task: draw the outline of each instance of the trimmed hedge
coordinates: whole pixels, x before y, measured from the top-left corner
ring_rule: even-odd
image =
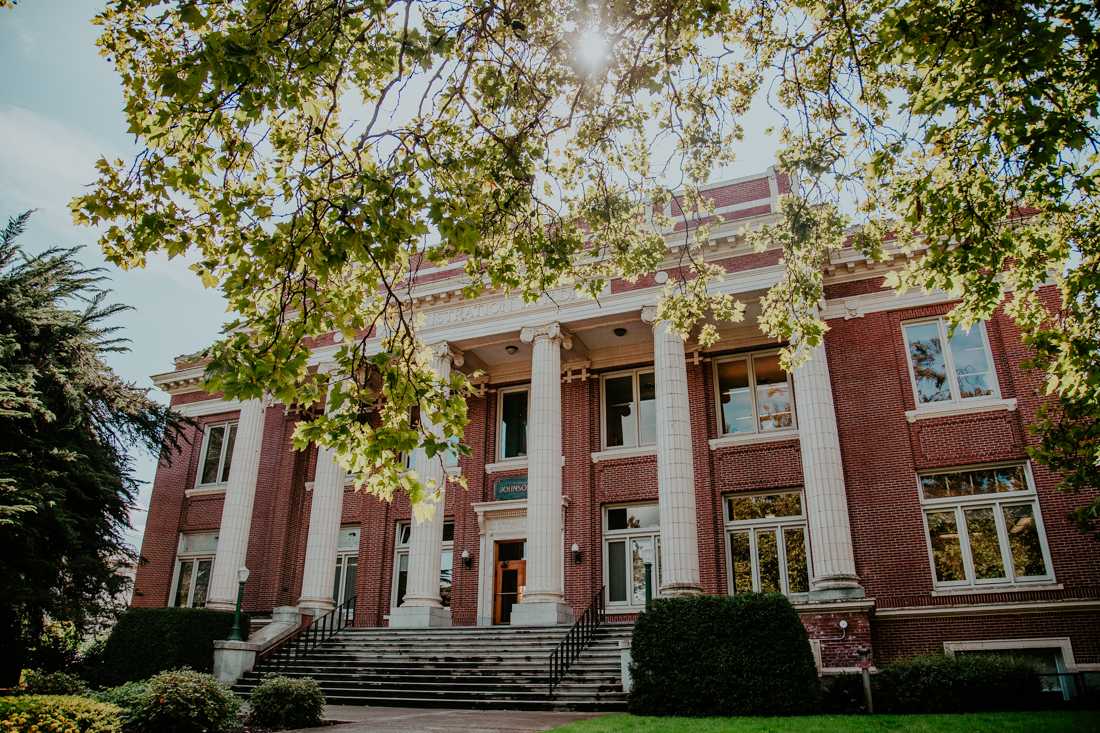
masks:
[[[21,695],[0,698],[0,731],[7,733],[23,733],[27,731],[63,731],[67,733],[122,733],[120,710],[116,706],[75,696]]]
[[[226,733],[239,729],[240,702],[229,687],[219,682],[211,675],[188,670],[177,670],[159,673],[148,681],[148,692],[136,698],[136,706],[127,713],[127,729],[144,733]]]
[[[249,699],[251,710],[250,720],[255,725],[276,730],[317,727],[321,725],[325,698],[317,682],[311,678],[290,678],[282,676],[266,677],[253,691]]]
[[[131,609],[121,616],[95,661],[85,672],[93,683],[102,687],[110,687],[131,681],[144,679],[163,671],[185,667],[208,673],[213,667],[213,641],[226,638],[233,624],[233,613],[205,609],[183,608],[141,608]],[[248,629],[248,620],[245,616],[242,622],[244,628]]]
[[[650,609],[639,615],[633,631],[631,672],[634,684],[629,699],[629,709],[634,714],[707,716],[800,714],[813,710],[818,694],[818,678],[806,631],[790,601],[780,594],[740,594],[736,596],[699,596],[654,600]]]
[[[1044,705],[1040,679],[1031,660],[1000,655],[963,655],[955,657],[940,655],[917,657],[887,665],[874,678],[873,689],[876,711],[903,713],[954,713],[1037,709]]]

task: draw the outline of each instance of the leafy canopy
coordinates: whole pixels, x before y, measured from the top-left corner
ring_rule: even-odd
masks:
[[[332,410],[302,425],[297,440],[327,445],[381,497],[401,489],[422,500],[425,488],[403,469],[397,454],[421,444],[434,456],[460,434],[465,419],[462,376],[443,384],[427,370],[409,304],[409,283],[419,268],[462,259],[470,282],[467,297],[498,288],[532,299],[561,286],[595,295],[610,277],[636,278],[670,257],[647,205],[667,203],[675,185],[687,211],[707,209],[697,190],[717,166],[727,165],[750,103],[759,93],[773,105],[783,145],[779,163],[797,182],[777,224],[749,233],[758,246],[781,246],[788,275],[765,297],[761,327],[787,343],[786,364],[798,363],[821,338],[822,267],[848,241],[876,259],[899,247],[923,254],[889,284],[949,290],[961,298],[952,322],[967,325],[1004,305],[1044,360],[1049,388],[1096,411],[1100,397],[1097,345],[1096,142],[1097,8],[1086,3],[973,0],[643,0],[639,2],[405,0],[199,0],[167,4],[146,0],[113,0],[99,17],[102,52],[114,61],[123,82],[129,130],[147,147],[134,161],[101,161],[96,188],[72,202],[77,221],[106,227],[100,243],[112,261],[139,267],[150,252],[198,253],[197,275],[222,290],[238,317],[210,352],[209,385],[232,396],[253,397],[265,390],[290,403],[311,405],[332,388]],[[701,226],[684,235],[680,273],[667,287],[659,315],[709,344],[717,322],[742,318],[742,306],[708,288],[721,274],[703,263],[698,248],[708,232]],[[333,330],[344,336],[331,378],[308,368],[308,339]],[[1035,288],[1052,280],[1059,295],[1044,304]],[[381,353],[367,354],[367,335],[385,335]],[[439,432],[423,431],[415,415],[429,417]]]

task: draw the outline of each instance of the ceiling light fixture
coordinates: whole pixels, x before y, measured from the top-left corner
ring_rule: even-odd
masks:
[[[617,337],[622,337],[626,335],[627,329],[623,327],[616,327],[613,332]]]
[[[518,351],[518,347],[512,344],[508,344],[510,345],[505,346],[505,350],[508,355],[515,355]]]

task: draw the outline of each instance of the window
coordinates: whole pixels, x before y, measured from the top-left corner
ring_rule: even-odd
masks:
[[[923,474],[919,476],[920,497],[923,504],[932,570],[936,587],[960,587],[1051,580],[1050,563],[1036,497],[1026,465],[1018,464],[978,469]]]
[[[393,595],[391,599],[391,608],[398,608],[403,602],[406,596],[411,532],[411,523],[401,521],[397,526],[397,533],[394,570]],[[440,587],[440,597],[444,607],[450,607],[452,583],[454,527],[453,521],[446,521],[443,526],[443,542],[441,554]]]
[[[776,592],[788,595],[810,592],[809,556],[802,496],[800,490],[779,493],[726,496],[725,502],[726,525],[731,593]]]
[[[723,434],[769,432],[792,429],[795,425],[790,376],[781,369],[778,351],[742,357],[715,360],[715,381],[717,389],[719,428]]]
[[[333,589],[333,599],[338,607],[356,594],[360,530],[359,526],[347,526],[340,529],[337,548],[337,558]]]
[[[952,335],[948,336],[946,322],[942,317],[936,319],[904,324],[904,332],[915,399],[918,407],[925,404],[998,396],[996,378],[984,323],[980,323],[967,330],[958,327]]]
[[[652,369],[631,371],[604,376],[602,382],[604,421],[604,448],[622,447],[629,448],[656,444],[656,400],[654,374]]]
[[[237,430],[237,422],[229,422],[220,424],[206,426],[204,436],[202,455],[203,459],[200,465],[199,485],[206,485],[223,483],[228,480],[233,449]]]
[[[500,390],[499,394],[498,411],[499,417],[497,438],[499,459],[504,460],[525,457],[527,453],[526,435],[527,429],[529,390],[525,387]]]
[[[191,533],[181,535],[179,540],[171,605],[178,607],[205,607],[210,576],[218,540],[218,533]]]
[[[645,606],[645,564],[651,563],[651,587],[654,598],[659,595],[661,572],[659,511],[657,504],[636,504],[630,506],[606,507],[604,530],[605,583],[608,603],[640,608]]]

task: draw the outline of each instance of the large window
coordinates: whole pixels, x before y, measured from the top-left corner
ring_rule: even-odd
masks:
[[[604,550],[605,584],[608,604],[642,608],[645,604],[645,563],[651,564],[651,590],[654,597],[658,595],[661,573],[659,512],[657,504],[633,504],[635,505],[606,507],[604,514]]]
[[[211,532],[182,534],[179,540],[171,601],[171,605],[179,607],[205,607],[209,582],[218,540],[218,534]]]
[[[904,324],[904,332],[916,405],[921,405],[997,396],[998,388],[984,323],[979,323],[968,330],[957,328],[949,337],[945,320],[939,318]]]
[[[411,524],[407,522],[397,523],[397,532],[394,571],[393,594],[391,600],[391,608],[401,607],[406,595],[410,553]],[[453,555],[454,525],[453,521],[446,521],[443,526],[443,544],[441,554],[440,587],[440,595],[443,606],[449,607],[451,602]]]
[[[603,376],[602,383],[604,426],[604,448],[630,448],[656,444],[656,397],[653,369],[624,372]]]
[[[526,441],[529,391],[526,387],[503,389],[499,392],[498,412],[499,416],[497,439],[499,461],[524,457],[527,453],[527,445]]]
[[[790,376],[781,369],[778,352],[742,356],[715,360],[715,381],[717,388],[719,430],[724,434],[736,434],[779,431],[793,428],[795,424]]]
[[[237,428],[237,422],[230,422],[205,426],[202,454],[202,459],[199,470],[199,485],[207,485],[223,483],[228,480]]]
[[[360,530],[358,526],[341,527],[338,539],[336,564],[333,589],[333,598],[338,607],[356,594],[359,552]]]
[[[731,593],[774,592],[790,595],[809,592],[809,556],[802,496],[800,490],[779,493],[730,495],[725,498],[726,527],[730,576]]]
[[[939,587],[961,587],[1044,581],[1051,580],[1050,562],[1037,501],[1026,465],[1019,464],[976,469],[922,474],[919,478],[919,491],[924,510],[930,557],[935,583]]]

